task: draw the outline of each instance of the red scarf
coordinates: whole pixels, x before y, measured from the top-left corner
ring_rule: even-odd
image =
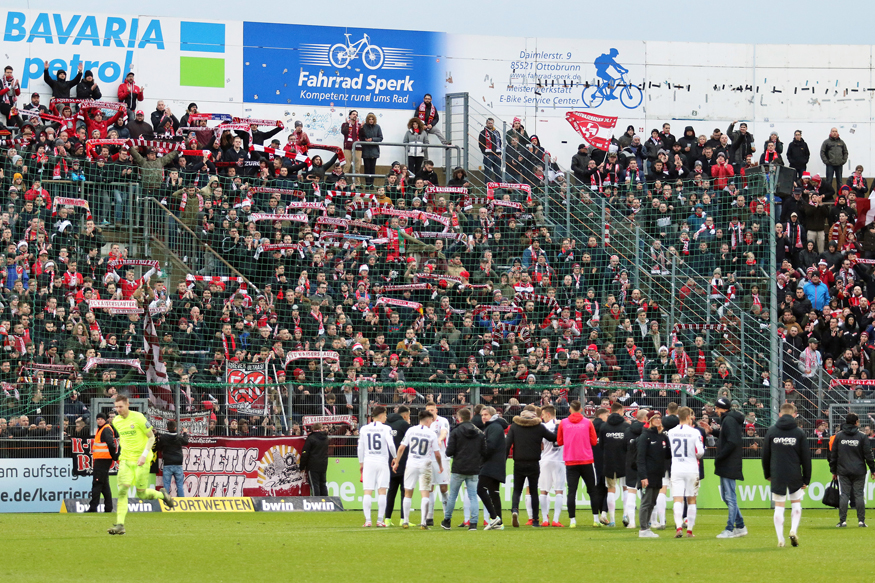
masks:
[[[644,369],[646,361],[646,358],[642,357],[640,361],[639,360],[635,360],[638,371],[638,374],[641,381],[645,380],[644,379]]]
[[[436,109],[433,104],[431,106],[429,110],[428,115],[426,115],[426,103],[422,102],[419,106],[417,112],[417,117],[426,125],[433,125],[433,121],[435,117],[436,113]],[[487,142],[490,146],[486,146],[491,149],[491,138],[490,139],[489,134],[487,131]],[[419,133],[418,127],[416,133]]]
[[[233,335],[227,336],[223,332],[222,336],[222,340],[226,359],[230,359],[236,351],[236,341]],[[229,353],[229,349],[228,342],[230,337],[231,349]]]
[[[764,159],[765,163],[769,163],[775,160],[779,157],[779,155],[776,150],[771,152],[767,151],[764,154]]]
[[[325,331],[323,321],[323,314],[320,312],[315,313],[311,312],[311,316],[318,322],[318,329],[321,336]]]

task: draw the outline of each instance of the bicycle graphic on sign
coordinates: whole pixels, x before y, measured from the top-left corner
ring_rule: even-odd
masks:
[[[338,68],[345,68],[356,58],[361,57],[363,65],[367,68],[373,70],[379,69],[383,65],[384,59],[384,54],[382,49],[375,45],[370,44],[370,40],[368,34],[363,34],[363,38],[353,44],[351,41],[351,33],[345,33],[346,44],[338,43],[331,46],[329,50],[329,59],[332,65]]]
[[[627,80],[628,69],[617,63],[616,58],[620,52],[615,48],[611,48],[608,53],[603,54],[596,58],[594,63],[597,76],[603,81],[598,85],[591,85],[586,87],[581,94],[581,100],[586,107],[593,108],[599,107],[603,102],[618,99],[622,105],[628,109],[634,109],[640,106],[643,100],[643,90]],[[619,95],[615,94],[619,91]]]

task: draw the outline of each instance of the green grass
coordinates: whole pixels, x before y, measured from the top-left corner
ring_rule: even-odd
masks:
[[[595,577],[601,581],[621,581],[631,577],[652,580],[680,577],[687,581],[780,583],[784,581],[821,580],[837,577],[846,582],[875,580],[874,575],[865,575],[865,550],[870,544],[874,529],[858,529],[851,509],[848,529],[836,530],[837,512],[825,510],[805,510],[800,528],[801,548],[777,548],[771,510],[744,511],[749,537],[722,541],[714,538],[725,524],[725,511],[700,511],[694,539],[673,540],[673,530],[662,531],[660,540],[637,539],[637,530],[582,527],[568,529],[523,527],[496,532],[433,529],[427,533],[416,530],[361,528],[364,516],[358,510],[341,513],[162,514],[128,514],[127,535],[111,537],[105,532],[113,521],[104,515],[3,515],[3,554],[0,563],[0,581],[44,581],[53,583],[118,580],[119,573],[137,573],[133,568],[121,572],[119,565],[143,565],[140,579],[177,582],[308,581],[353,583],[411,581],[546,582]]]

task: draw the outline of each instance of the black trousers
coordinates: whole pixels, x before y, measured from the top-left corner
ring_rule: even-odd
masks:
[[[580,465],[572,465],[566,466],[566,476],[568,491],[566,500],[569,516],[569,518],[576,518],[576,498],[579,481],[582,479],[586,487],[587,493],[590,498],[592,513],[595,515],[599,514],[602,503],[600,496],[600,492],[596,485],[597,479],[593,464],[584,464]]]
[[[104,497],[105,512],[109,513],[113,512],[112,492],[110,487],[109,478],[109,472],[113,462],[111,459],[98,459],[93,461],[93,477],[91,497],[89,512],[97,512],[101,495]]]
[[[512,497],[512,512],[518,512],[519,508],[519,503],[527,478],[532,504],[533,520],[538,520],[539,514],[538,482],[540,473],[539,461],[529,462],[520,462],[514,461],[514,489]]]
[[[363,158],[363,166],[365,174],[374,174],[375,172],[377,162],[377,158]],[[372,186],[374,182],[374,177],[365,177],[365,184],[368,186]]]
[[[499,494],[500,482],[496,479],[491,477],[479,475],[477,493],[490,517],[497,517],[501,518],[502,511],[500,493]]]
[[[327,496],[328,494],[326,476],[326,472],[320,472],[308,471],[308,478],[310,485],[310,496]]]
[[[390,481],[387,493],[387,500],[386,505],[385,518],[390,519],[392,518],[393,510],[397,493],[401,492],[399,499],[403,501],[403,484],[404,468],[399,466],[397,473],[390,470]],[[400,511],[402,521],[404,520],[403,511],[403,504]]]

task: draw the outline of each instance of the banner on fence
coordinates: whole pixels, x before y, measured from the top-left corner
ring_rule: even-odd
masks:
[[[266,393],[267,373],[267,364],[263,362],[258,363],[228,362],[226,371],[227,399],[228,408],[240,415],[252,415],[265,416],[268,411],[268,401]]]
[[[177,431],[188,430],[190,436],[207,436],[209,432],[209,427],[210,411],[194,413],[181,414]],[[147,415],[155,430],[159,432],[167,432],[167,422],[176,419],[176,412],[149,406]]]
[[[185,497],[226,497],[233,498],[247,496],[309,496],[309,485],[300,466],[300,454],[305,441],[303,437],[239,438],[232,437],[192,438],[190,444],[183,448],[183,462]],[[159,471],[158,482],[162,479],[163,467]]]
[[[71,452],[73,460],[72,474],[76,476],[90,476],[93,474],[92,457],[92,452],[93,438],[84,439],[75,437],[71,437]],[[111,475],[116,475],[118,471],[118,462],[114,460],[109,473]],[[118,441],[116,438],[116,447],[118,447]]]

